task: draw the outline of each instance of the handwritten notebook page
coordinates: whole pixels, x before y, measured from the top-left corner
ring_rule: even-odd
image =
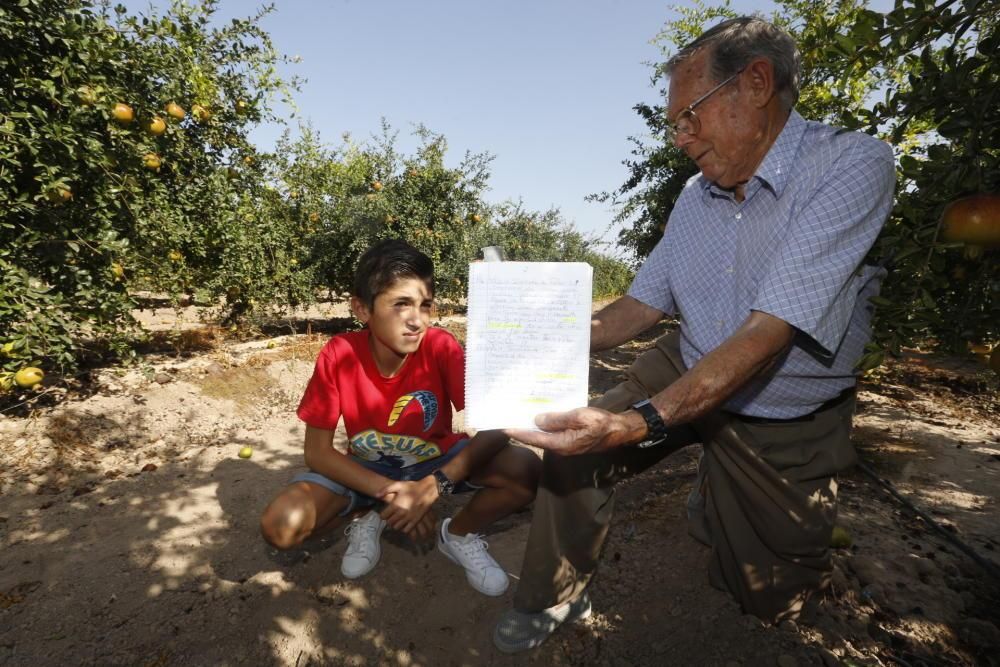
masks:
[[[574,409],[587,405],[592,284],[592,267],[584,263],[506,262],[483,262],[470,265],[466,357],[466,424],[476,430],[504,428],[535,428],[534,418],[539,413]]]

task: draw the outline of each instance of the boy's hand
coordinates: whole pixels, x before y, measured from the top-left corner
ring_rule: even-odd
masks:
[[[381,512],[381,516],[394,529],[411,534],[438,497],[437,485],[433,476],[428,476],[415,482],[405,481],[394,482],[382,488],[375,497],[386,501],[388,506]]]
[[[437,524],[437,520],[434,512],[431,508],[420,519],[412,531],[406,533],[409,538],[416,543],[429,542],[433,541],[436,532]]]

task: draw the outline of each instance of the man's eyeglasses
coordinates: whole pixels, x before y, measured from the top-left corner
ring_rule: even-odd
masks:
[[[744,68],[741,69],[717,85],[679,112],[673,122],[667,121],[666,126],[667,141],[672,142],[680,135],[697,135],[701,128],[701,122],[694,109],[714,94],[741,74]]]

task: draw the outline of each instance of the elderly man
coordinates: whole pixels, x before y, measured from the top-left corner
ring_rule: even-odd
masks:
[[[885,271],[863,263],[891,208],[895,171],[891,147],[871,137],[804,120],[793,108],[798,96],[799,56],[792,38],[764,20],[744,17],[718,24],[682,50],[666,64],[670,80],[667,116],[672,142],[698,164],[701,173],[690,180],[676,202],[664,236],[639,271],[628,293],[598,313],[592,321],[592,350],[604,350],[629,341],[668,315],[678,314],[681,326],[636,360],[623,382],[588,408],[538,416],[541,432],[510,431],[512,438],[546,449],[543,476],[513,610],[504,613],[493,636],[500,650],[514,652],[537,646],[562,623],[587,617],[592,609],[585,589],[595,569],[612,514],[615,481],[648,468],[677,449],[697,442],[703,445],[698,480],[688,502],[689,532],[710,547],[709,581],[732,594],[745,610],[771,622],[798,616],[804,601],[827,583],[830,567],[828,546],[836,513],[836,475],[856,460],[849,436],[854,404],[855,366],[870,335],[871,297],[876,293]]]

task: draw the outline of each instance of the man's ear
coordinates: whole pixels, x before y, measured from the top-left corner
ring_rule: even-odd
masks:
[[[765,58],[757,58],[747,66],[746,71],[751,102],[757,108],[764,108],[775,95],[774,72],[772,63]]]
[[[364,324],[366,325],[371,316],[371,312],[367,305],[359,298],[352,295],[350,299],[350,306],[355,318]]]

